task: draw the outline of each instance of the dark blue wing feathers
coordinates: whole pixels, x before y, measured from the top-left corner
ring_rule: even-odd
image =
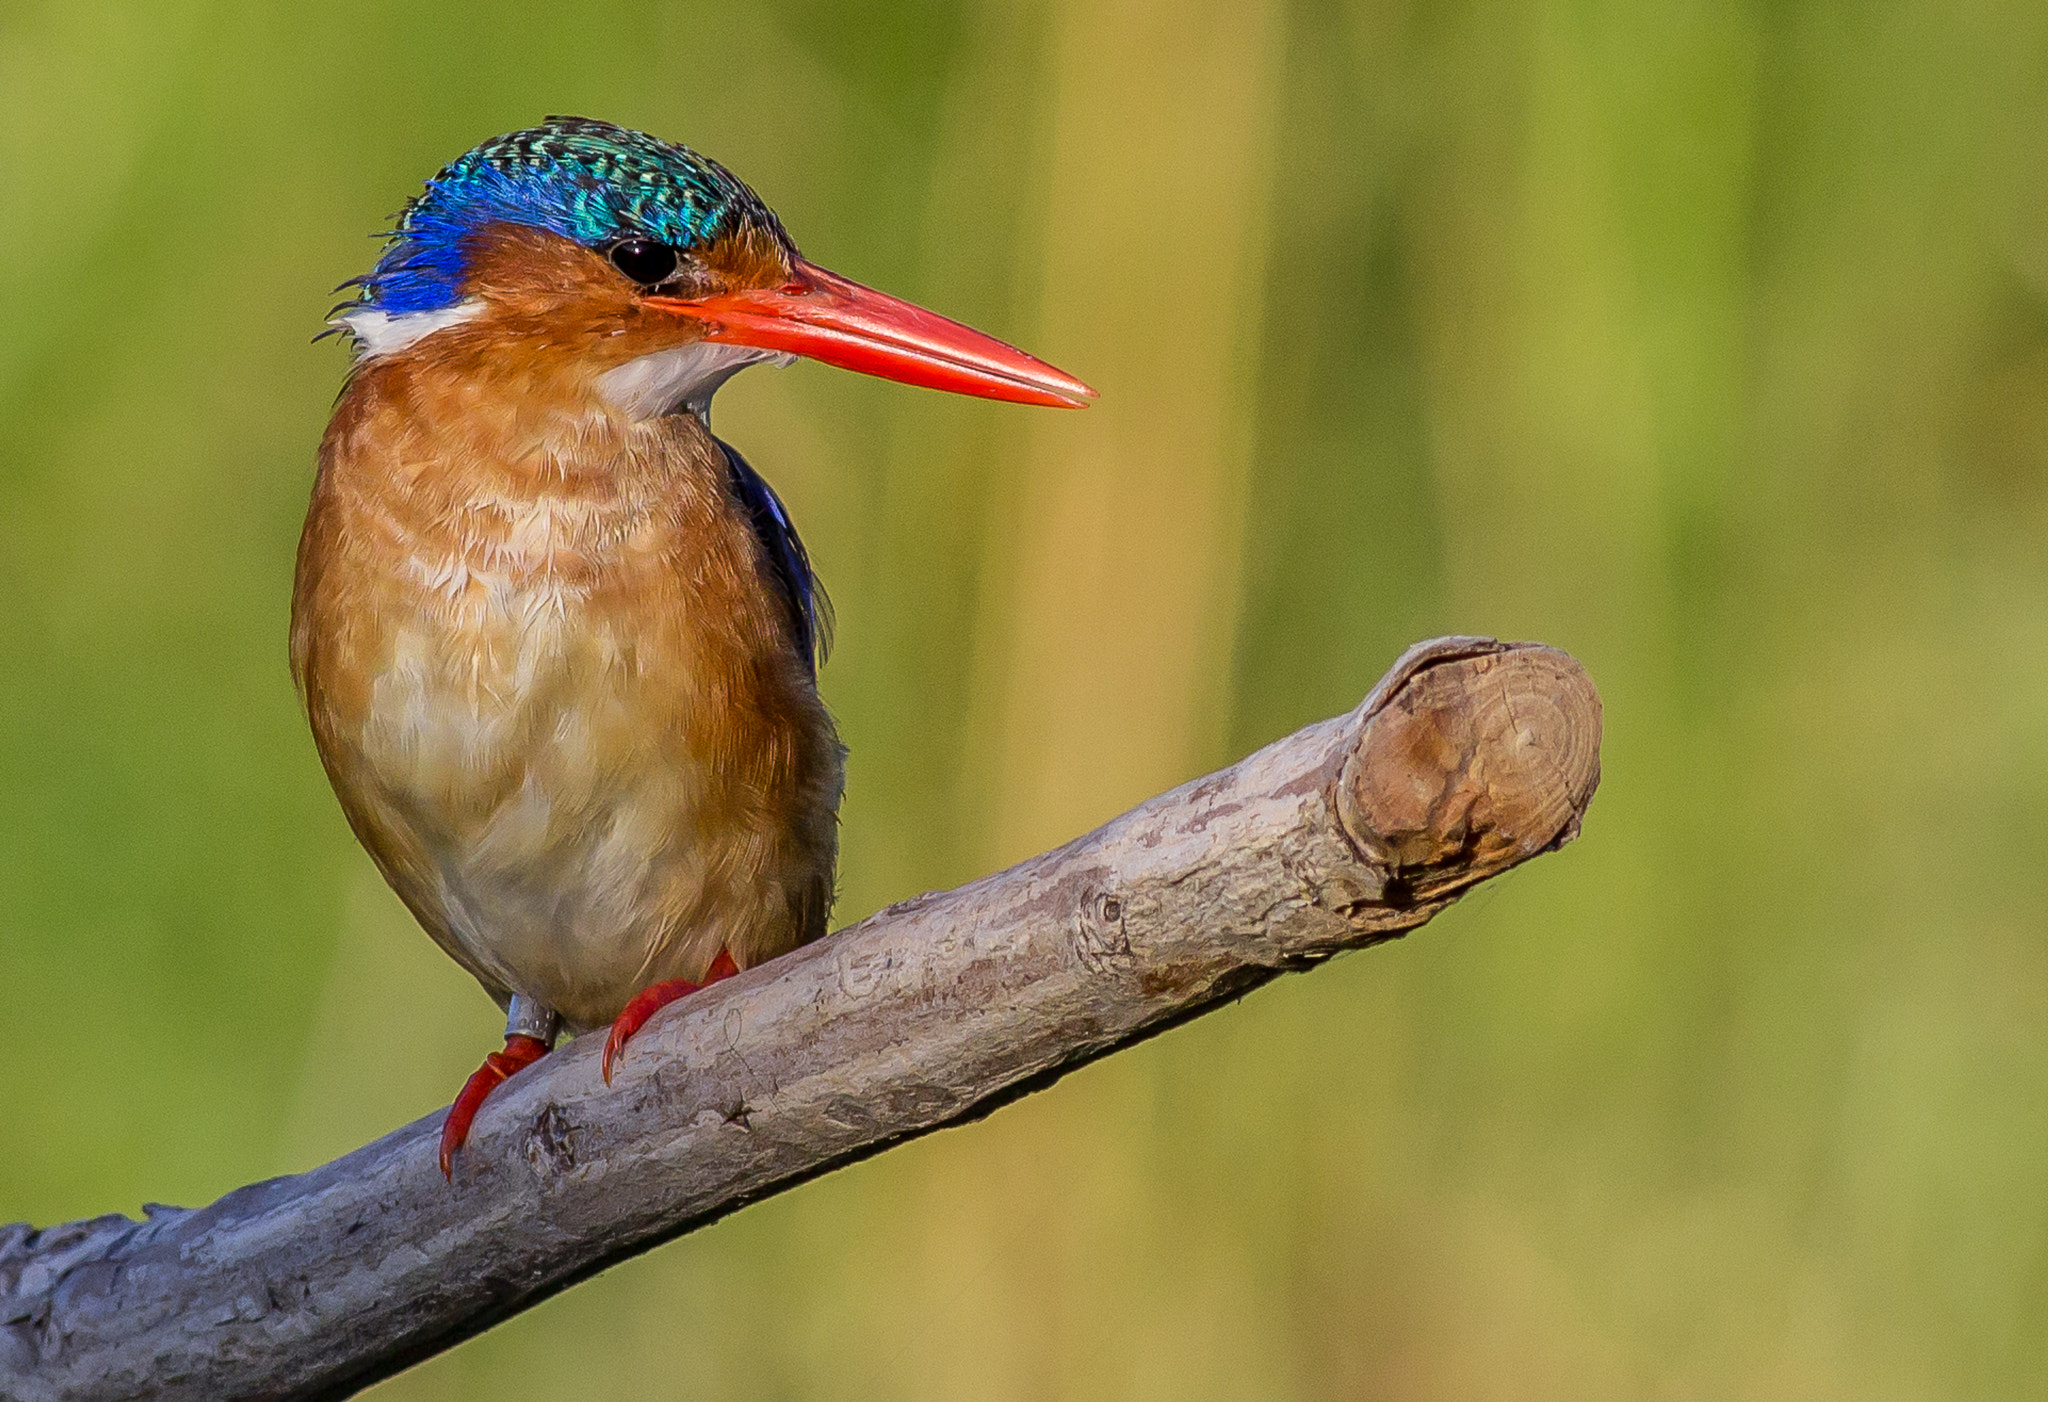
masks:
[[[784,603],[795,641],[813,676],[829,648],[830,604],[813,570],[806,551],[781,500],[765,480],[730,445],[716,439],[728,462],[730,487],[760,545],[775,586]]]

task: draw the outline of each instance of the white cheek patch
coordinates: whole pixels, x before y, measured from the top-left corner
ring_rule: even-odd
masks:
[[[354,339],[358,359],[372,359],[386,356],[412,345],[434,332],[475,319],[484,312],[484,303],[478,299],[469,299],[450,307],[395,315],[370,308],[352,310],[334,318],[330,324],[342,328]]]
[[[707,418],[711,397],[737,371],[755,363],[793,364],[795,355],[750,347],[699,341],[639,357],[602,374],[596,383],[606,401],[636,419],[656,418],[685,407]],[[484,301],[473,298],[443,309],[396,314],[365,307],[345,312],[330,323],[352,336],[359,361],[390,356],[441,330],[475,320],[486,310]]]
[[[758,363],[792,364],[794,355],[749,347],[699,341],[637,358],[602,374],[597,382],[601,394],[610,403],[637,420],[658,417],[685,407],[707,418],[712,395],[731,376],[747,366]]]

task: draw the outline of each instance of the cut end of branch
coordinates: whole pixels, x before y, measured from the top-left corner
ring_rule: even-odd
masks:
[[[1450,637],[1421,645],[1406,654],[1363,706],[1358,742],[1343,766],[1335,795],[1340,821],[1363,856],[1384,874],[1386,900],[1419,903],[1442,898],[1573,839],[1600,780],[1601,700],[1583,669],[1569,655],[1545,645]]]

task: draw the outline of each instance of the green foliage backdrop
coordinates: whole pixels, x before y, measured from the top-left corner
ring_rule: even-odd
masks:
[[[489,1003],[412,928],[351,843],[306,740],[283,663],[289,569],[316,441],[345,357],[306,338],[417,180],[478,139],[561,110],[613,117],[700,146],[752,180],[818,261],[1012,337],[1099,385],[1101,405],[1066,417],[956,400],[811,367],[744,375],[720,397],[720,425],[787,495],[839,604],[840,648],[824,679],[853,751],[840,918],[1007,862],[1359,697],[1405,642],[1440,631],[1541,638],[1578,654],[1608,702],[1607,782],[1580,843],[1485,892],[1411,940],[1271,988],[997,1115],[815,1183],[626,1266],[382,1388],[380,1398],[1908,1398],[2048,1396],[2048,9],[2018,0],[1049,0],[757,0],[620,6],[0,3],[0,1152],[0,1222],[189,1202],[318,1161],[443,1104],[497,1032]]]

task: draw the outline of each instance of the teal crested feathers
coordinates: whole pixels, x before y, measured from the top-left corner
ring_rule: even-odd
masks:
[[[372,271],[359,280],[361,305],[394,315],[446,308],[461,300],[469,237],[489,224],[507,223],[544,229],[597,250],[636,236],[681,249],[703,246],[749,223],[790,244],[777,219],[752,190],[715,161],[642,132],[587,118],[554,115],[538,126],[487,140],[441,170],[399,216],[390,245]]]

